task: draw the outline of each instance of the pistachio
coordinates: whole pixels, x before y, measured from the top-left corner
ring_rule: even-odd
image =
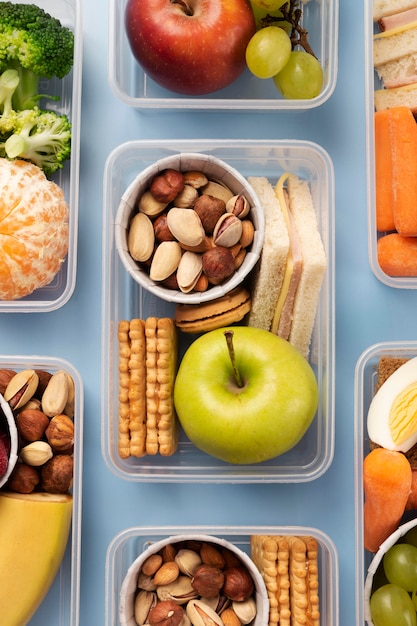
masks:
[[[128,234],[128,239],[127,243],[129,252],[133,259],[139,262],[147,261],[151,256],[154,250],[155,238],[154,227],[149,217],[145,213],[137,212],[131,221]]]
[[[194,210],[175,207],[168,211],[167,218],[167,223],[170,230],[178,241],[179,242],[191,246],[197,246],[205,239],[205,232],[201,220]]]
[[[190,577],[186,575],[180,575],[174,582],[158,587],[156,591],[160,600],[165,600],[169,599],[173,600],[179,604],[184,604],[190,600],[196,598],[197,594],[192,586]]]
[[[225,203],[233,197],[233,192],[223,183],[219,181],[210,180],[202,189],[202,193],[211,195],[217,198],[223,199]]]
[[[62,413],[66,405],[70,389],[67,373],[63,370],[60,370],[52,375],[48,383],[42,396],[41,402],[42,410],[49,418]]]
[[[138,577],[137,585],[139,589],[143,589],[149,591],[154,591],[156,590],[156,586],[153,581],[153,577],[144,573],[140,571]]]
[[[36,467],[45,464],[48,460],[52,458],[53,454],[51,446],[47,442],[41,441],[36,441],[23,447],[20,452],[20,457],[21,461],[29,465]]]
[[[157,597],[155,592],[144,590],[140,590],[136,596],[135,600],[134,611],[135,619],[138,626],[143,626],[148,623],[147,621],[150,610],[156,605],[157,601]]]
[[[186,612],[193,626],[224,626],[220,616],[209,606],[200,600],[195,599],[189,601],[186,608]]]
[[[152,193],[149,190],[144,192],[141,196],[139,200],[138,207],[139,211],[145,214],[150,217],[155,217],[160,214],[164,211],[168,204],[167,202],[160,202],[153,197]]]
[[[199,189],[208,184],[208,180],[205,174],[201,172],[195,171],[189,171],[184,173],[184,180],[185,184],[189,185],[195,188],[195,189]]]
[[[232,213],[241,219],[247,216],[250,210],[250,205],[246,197],[240,194],[239,194],[232,197],[227,201],[226,206],[226,211]]]
[[[176,197],[173,202],[175,207],[184,208],[193,208],[196,202],[199,197],[198,190],[192,186],[188,184],[186,184],[183,189]]]
[[[181,572],[182,572],[188,576],[192,576],[197,566],[201,564],[201,559],[199,555],[196,551],[184,548],[179,550],[175,558],[176,561],[179,566]]]
[[[13,410],[20,408],[26,404],[32,397],[35,393],[39,382],[39,378],[36,372],[30,369],[26,369],[19,372],[12,377],[7,386],[4,393],[4,398]]]
[[[150,269],[150,279],[156,281],[162,281],[169,277],[178,267],[182,253],[179,243],[175,241],[163,241],[157,248],[153,257]]]
[[[242,624],[249,624],[255,618],[257,610],[256,609],[256,603],[254,598],[250,596],[247,600],[238,602],[239,601],[232,601],[232,607],[239,619]]]
[[[237,243],[240,239],[242,234],[242,221],[232,213],[225,213],[220,217],[215,226],[213,232],[213,240],[215,245],[221,246],[230,247]]]
[[[202,272],[202,262],[201,255],[193,252],[185,251],[182,256],[177,271],[177,280],[180,290],[184,293],[190,292],[194,287]]]
[[[63,413],[69,417],[74,418],[75,396],[75,384],[73,379],[70,374],[66,373],[68,380],[68,395],[66,404],[64,408]]]

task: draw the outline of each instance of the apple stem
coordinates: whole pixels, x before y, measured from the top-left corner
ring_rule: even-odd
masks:
[[[224,332],[224,333],[230,358],[236,383],[239,388],[242,388],[244,385],[239,371],[236,365],[235,354],[233,342],[233,336],[234,334],[232,330],[228,330]]]
[[[192,16],[193,14],[193,10],[188,3],[184,0],[171,0],[169,1],[173,4],[177,4],[181,5],[182,8],[184,13],[188,16]]]

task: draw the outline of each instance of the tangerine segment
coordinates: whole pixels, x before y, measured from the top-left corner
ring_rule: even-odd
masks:
[[[0,300],[17,300],[50,283],[61,267],[68,252],[69,228],[68,222],[69,208],[62,190],[56,183],[47,179],[43,171],[34,164],[21,160],[10,161],[0,157]]]

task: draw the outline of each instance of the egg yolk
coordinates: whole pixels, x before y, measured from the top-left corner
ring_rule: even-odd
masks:
[[[389,426],[393,442],[398,446],[417,432],[417,381],[407,387],[400,393],[396,397],[392,404],[389,415]]]

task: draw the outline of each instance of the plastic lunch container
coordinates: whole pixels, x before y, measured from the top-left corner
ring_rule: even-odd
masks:
[[[61,565],[53,584],[43,602],[30,622],[30,626],[43,626],[52,622],[56,626],[79,626],[79,616],[80,590],[79,586],[81,559],[81,520],[82,498],[82,453],[83,431],[83,384],[79,373],[68,361],[49,356],[17,356],[1,355],[0,360],[0,369],[11,369],[17,372],[24,369],[34,369],[45,370],[53,374],[61,369],[65,371],[74,379],[75,389],[74,423],[75,427],[74,452],[74,472],[72,492],[73,496],[73,503],[72,526],[65,554]]]
[[[73,30],[75,36],[73,68],[69,74],[61,80],[57,79],[43,80],[41,84],[43,93],[49,93],[60,96],[58,101],[46,100],[42,102],[41,106],[67,115],[72,123],[72,140],[71,157],[59,171],[52,178],[63,190],[70,209],[69,224],[69,245],[67,257],[60,270],[49,285],[36,290],[28,296],[19,300],[5,301],[0,301],[0,312],[14,313],[21,312],[46,312],[58,309],[68,301],[74,291],[76,278],[77,240],[78,231],[79,171],[81,96],[82,62],[82,43],[81,0],[35,0],[37,5],[60,20],[63,25]],[[24,3],[24,0],[15,0],[16,3]]]
[[[365,584],[369,566],[372,572],[376,566],[376,559],[371,566],[374,555],[364,550],[363,541],[363,503],[364,499],[363,484],[363,458],[369,451],[369,441],[366,428],[366,421],[368,409],[374,394],[377,376],[377,366],[381,356],[388,356],[404,358],[413,358],[417,356],[417,341],[409,341],[407,342],[389,342],[375,344],[364,351],[357,361],[355,375],[355,472],[356,494],[356,578],[357,594],[356,611],[357,617],[356,622],[358,626],[367,623],[372,626],[369,614],[368,602],[369,598],[368,580],[365,592]]]
[[[315,144],[303,141],[213,140],[184,140],[180,141],[138,141],[125,143],[114,150],[107,159],[104,176],[103,256],[102,349],[102,453],[108,467],[118,476],[132,481],[153,482],[224,482],[233,483],[276,482],[300,482],[313,480],[324,473],[332,461],[334,440],[334,175],[331,159],[325,151]],[[173,304],[161,300],[138,287],[121,264],[114,243],[114,218],[123,192],[141,169],[169,154],[190,151],[212,154],[227,162],[244,175],[265,175],[275,184],[283,170],[293,172],[309,181],[318,215],[318,221],[328,259],[328,270],[324,279],[313,335],[310,362],[316,374],[320,391],[318,412],[308,432],[295,448],[274,460],[255,465],[235,465],[224,463],[198,450],[181,434],[177,453],[171,457],[151,456],[121,460],[117,447],[118,421],[118,343],[116,331],[118,320],[152,316],[173,316]]]
[[[260,527],[256,526],[242,527],[222,527],[194,526],[192,527],[137,527],[126,529],[113,538],[108,547],[106,558],[106,626],[112,626],[118,622],[120,593],[124,579],[129,568],[136,559],[151,545],[173,535],[206,535],[230,542],[239,550],[250,556],[250,536],[256,534],[283,535],[311,535],[317,539],[319,546],[319,589],[321,622],[322,626],[338,626],[339,622],[338,611],[338,556],[332,540],[320,530],[308,527]],[[266,619],[263,626],[267,625]]]
[[[383,283],[394,288],[417,289],[417,277],[392,277],[383,272],[378,262],[377,253],[377,242],[379,237],[386,233],[378,233],[376,226],[375,201],[375,165],[374,142],[374,90],[382,87],[382,83],[377,76],[373,64],[373,36],[377,29],[373,21],[372,12],[373,0],[365,0],[364,6],[365,34],[365,52],[366,116],[367,120],[366,129],[367,178],[368,234],[368,252],[370,267],[375,276]]]
[[[338,0],[311,0],[301,3],[303,14],[303,27],[308,30],[310,43],[315,53],[320,60],[324,71],[324,84],[321,93],[316,97],[309,100],[295,100],[282,98],[271,80],[262,80],[252,76],[247,69],[238,80],[224,89],[209,95],[191,97],[178,94],[164,89],[148,78],[133,56],[125,32],[124,17],[127,0],[110,0],[109,28],[109,80],[111,88],[117,97],[128,105],[139,108],[153,108],[237,110],[305,110],[317,107],[327,101],[332,94],[336,85],[338,52]]]

